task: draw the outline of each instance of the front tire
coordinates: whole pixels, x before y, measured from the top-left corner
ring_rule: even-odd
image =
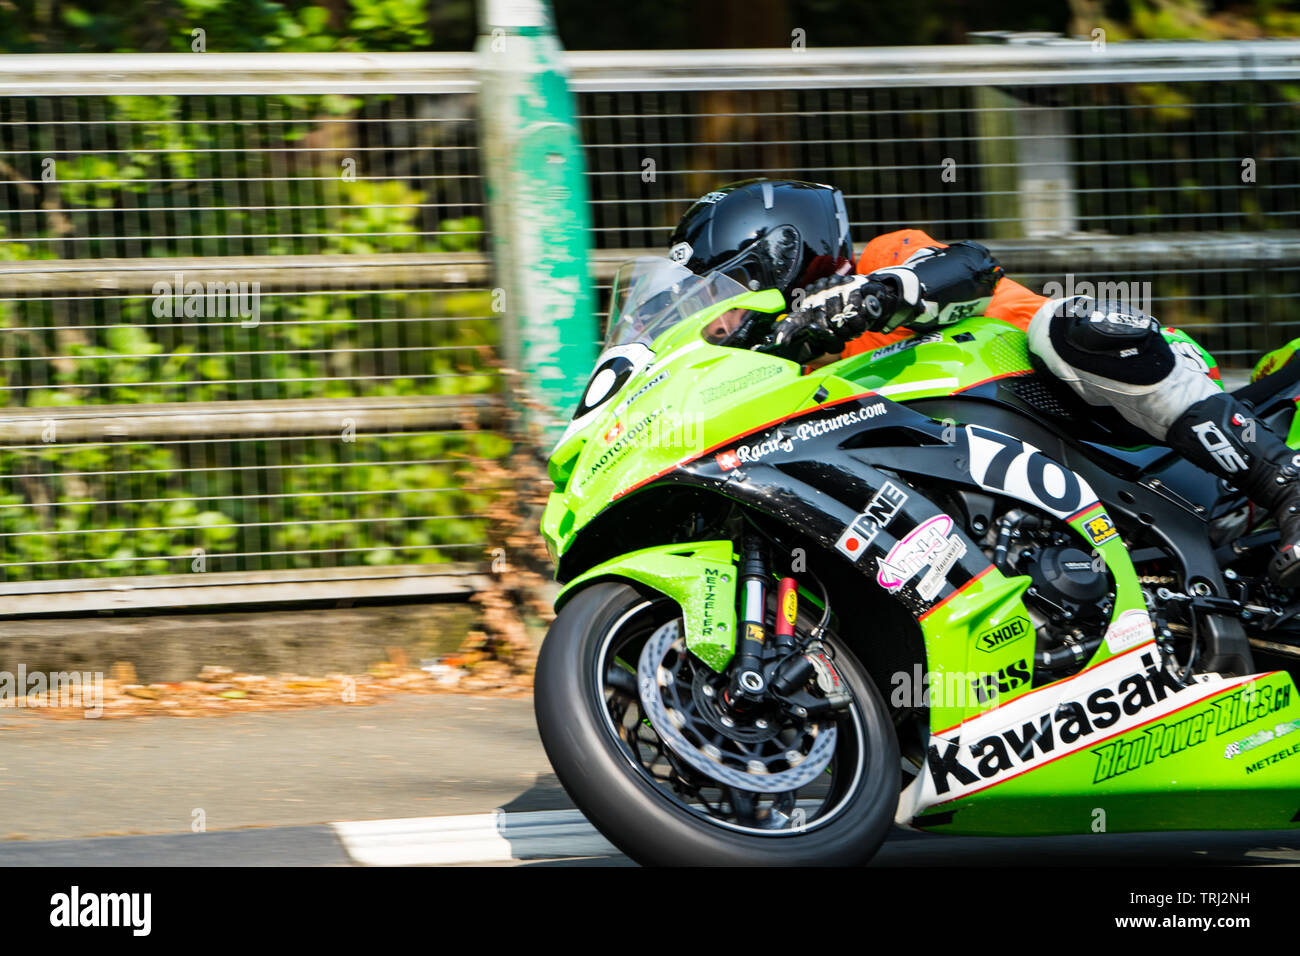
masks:
[[[656,778],[637,757],[640,748],[628,740],[627,722],[614,717],[628,703],[600,675],[614,664],[611,648],[633,646],[658,627],[681,615],[675,602],[617,581],[594,584],[573,596],[561,610],[542,645],[535,678],[535,711],[539,732],[550,762],[570,797],[604,836],[637,862],[654,865],[852,865],[866,863],[878,849],[889,830],[899,794],[899,750],[892,726],[876,687],[849,649],[830,632],[822,640],[835,654],[835,664],[855,701],[840,719],[835,762],[826,771],[845,769],[837,785],[832,774],[826,797],[812,818],[799,826],[762,828],[735,824],[701,809],[699,800],[684,799],[678,782]],[[812,622],[801,617],[801,631]]]

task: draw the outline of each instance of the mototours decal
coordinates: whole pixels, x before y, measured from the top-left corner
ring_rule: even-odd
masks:
[[[836,543],[836,548],[853,562],[859,560],[879,532],[887,527],[908,500],[908,494],[888,480],[873,497],[866,507],[845,529]]]
[[[1112,659],[1063,683],[1032,691],[998,709],[979,714],[948,733],[934,736],[928,748],[920,809],[970,794],[1149,722],[1191,704],[1235,688],[1237,684],[1218,678],[1184,687],[1157,661],[1155,653],[1137,651]]]

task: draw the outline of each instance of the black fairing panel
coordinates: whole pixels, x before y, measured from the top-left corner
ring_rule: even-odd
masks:
[[[768,516],[823,545],[876,585],[879,571],[878,559],[887,557],[898,543],[923,525],[940,529],[943,536],[960,538],[963,546],[941,580],[913,579],[889,590],[915,617],[923,614],[992,566],[976,543],[933,501],[888,472],[894,467],[887,461],[865,464],[853,446],[903,440],[943,445],[941,426],[905,407],[878,396],[869,396],[825,405],[748,435],[702,456],[661,478],[662,482],[708,489]],[[870,527],[869,535],[848,534],[879,494],[890,506],[888,519]]]

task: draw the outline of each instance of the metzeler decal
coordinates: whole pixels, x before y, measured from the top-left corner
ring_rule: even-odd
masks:
[[[706,567],[703,571],[704,589],[704,595],[701,604],[701,632],[703,637],[711,637],[718,623],[716,616],[718,608],[718,599],[719,579],[722,573],[721,568]]]
[[[1287,758],[1293,756],[1300,751],[1300,743],[1296,743],[1290,747],[1269,756],[1261,759],[1245,766],[1245,773],[1250,774],[1259,771],[1274,763]]]
[[[869,502],[865,510],[854,518],[836,542],[837,549],[855,562],[865,553],[867,547],[880,531],[888,526],[906,502],[910,496],[891,482],[886,481]]]

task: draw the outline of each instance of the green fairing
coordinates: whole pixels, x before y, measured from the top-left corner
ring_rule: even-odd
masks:
[[[1257,381],[1264,376],[1277,371],[1290,362],[1300,348],[1300,338],[1296,338],[1283,346],[1265,355],[1257,364],[1252,374],[1252,381]],[[1300,415],[1292,415],[1287,437],[1287,444],[1294,448],[1300,448]]]
[[[1240,724],[1222,714],[1241,683],[1194,684],[1190,689],[1164,690],[1159,702],[1119,718],[1120,733],[1108,735],[1099,717],[1086,735],[1060,723],[1055,708],[1078,690],[1106,694],[1099,681],[1141,683],[1139,658],[1150,645],[1150,624],[1135,568],[1119,535],[1094,546],[1084,524],[1107,517],[1100,503],[1071,520],[1087,551],[1096,548],[1114,577],[1116,599],[1108,635],[1080,674],[1031,690],[1029,681],[980,703],[966,693],[969,677],[1033,663],[1034,635],[1023,599],[1029,577],[1006,577],[993,567],[920,617],[930,684],[931,745],[951,751],[976,780],[940,793],[926,765],[900,802],[899,823],[912,821],[956,833],[1015,834],[1202,828],[1289,828],[1300,807],[1300,735],[1276,730],[1300,719],[1300,697],[1287,674],[1256,675],[1248,680],[1279,706]],[[652,343],[655,360],[627,381],[607,412],[562,438],[550,460],[554,484],[541,527],[553,556],[566,554],[579,531],[631,489],[743,434],[834,400],[876,391],[896,401],[951,394],[992,379],[1031,371],[1024,332],[999,320],[977,317],[895,346],[847,358],[804,375],[794,363],[771,356],[708,345],[699,331],[712,318],[733,307],[775,312],[783,308],[777,294],[759,291],[722,303],[671,329]],[[723,669],[734,649],[736,558],[727,540],[650,547],[612,559],[569,581],[559,601],[593,580],[620,576],[659,591],[682,606],[687,645],[710,667]],[[1035,733],[1051,730],[1024,763],[1010,754],[1007,767],[998,767],[1000,743],[985,729],[1005,718],[1013,738],[1025,739],[1018,709],[1025,709]],[[1105,762],[1137,745],[1155,749],[1119,773],[1103,773]],[[1170,343],[1189,342],[1211,370],[1214,361],[1185,334],[1166,329]],[[1226,759],[1225,747],[1250,738],[1249,752]],[[1199,727],[1195,745],[1177,739]],[[981,766],[970,748],[984,747]]]
[[[720,540],[653,547],[625,554],[595,567],[570,581],[557,598],[557,609],[578,589],[597,579],[622,578],[643,584],[673,599],[682,607],[688,643],[693,653],[720,672],[734,655],[736,615],[735,593],[737,577],[732,542]]]

